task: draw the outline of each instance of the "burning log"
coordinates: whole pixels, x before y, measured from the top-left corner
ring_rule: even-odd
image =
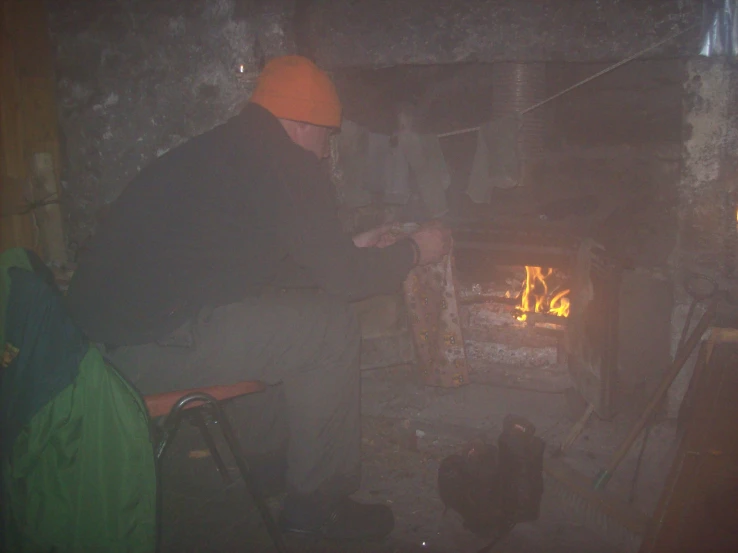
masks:
[[[477,294],[464,297],[458,301],[463,305],[491,302],[506,305],[514,306],[518,305],[520,301],[520,297],[507,297],[492,295]]]
[[[525,317],[525,319],[518,319],[534,325],[539,323],[542,324],[552,324],[560,326],[566,326],[568,320],[566,316],[556,315],[551,313],[535,312],[527,312],[521,311],[520,317]]]

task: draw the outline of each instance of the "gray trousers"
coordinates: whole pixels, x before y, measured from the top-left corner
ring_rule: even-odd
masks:
[[[160,343],[112,349],[107,355],[115,365],[143,395],[182,389],[230,384],[245,380],[260,380],[269,385],[281,384],[278,390],[243,397],[236,416],[227,411],[235,427],[248,427],[250,436],[261,434],[268,441],[274,441],[279,425],[275,425],[275,414],[283,414],[287,429],[287,491],[294,494],[309,494],[317,491],[330,495],[348,495],[358,489],[360,477],[360,380],[359,365],[361,334],[356,316],[348,303],[318,291],[287,291],[270,293],[208,311]]]

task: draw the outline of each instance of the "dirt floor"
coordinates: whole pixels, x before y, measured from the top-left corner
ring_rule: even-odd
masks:
[[[290,551],[340,551],[391,552],[412,551],[447,552],[476,552],[487,543],[464,529],[460,518],[452,511],[446,512],[437,492],[436,479],[440,460],[476,437],[495,443],[504,417],[510,412],[526,416],[536,425],[551,454],[569,430],[571,407],[561,392],[540,393],[473,383],[465,387],[451,390],[422,387],[415,384],[411,366],[365,372],[363,383],[363,438],[364,474],[359,499],[385,503],[393,507],[397,525],[390,539],[380,544],[358,545],[288,540]],[[162,550],[166,552],[270,551],[270,542],[241,481],[223,485],[195,429],[184,424],[180,435],[167,453],[164,474]],[[597,527],[589,525],[586,513],[573,509],[552,489],[545,489],[539,521],[519,525],[492,550],[497,553],[577,553],[623,551],[620,545]],[[565,457],[566,463],[591,477],[603,466],[628,428],[630,420],[600,421],[595,418]],[[672,451],[674,428],[670,421],[655,425],[644,454],[634,506],[646,512],[654,508]],[[639,449],[638,443],[608,486],[608,490],[627,501]],[[481,379],[492,369],[482,361],[472,359],[472,381]],[[276,511],[280,499],[277,485],[270,501]],[[234,463],[227,459],[231,472],[235,475]]]

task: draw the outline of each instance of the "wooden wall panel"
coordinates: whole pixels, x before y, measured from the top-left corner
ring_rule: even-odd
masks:
[[[15,246],[29,247],[38,251],[46,261],[60,265],[66,262],[61,214],[58,203],[44,206],[42,210],[29,208],[35,202],[58,202],[59,194],[58,186],[60,165],[53,57],[48,32],[47,14],[42,0],[1,0],[0,29],[2,33],[2,62],[0,68],[0,210],[0,250]],[[33,160],[38,153],[51,156],[54,168],[53,175],[46,174],[44,186],[34,186]]]

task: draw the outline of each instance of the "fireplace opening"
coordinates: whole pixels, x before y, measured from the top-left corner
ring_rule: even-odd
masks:
[[[494,267],[483,282],[466,281],[464,273],[459,274],[462,283],[460,287],[462,317],[466,324],[465,335],[468,355],[478,359],[487,367],[484,373],[477,371],[471,375],[472,380],[505,386],[526,386],[555,390],[570,383],[564,370],[566,363],[565,338],[569,316],[568,277],[561,269],[514,265]],[[547,293],[548,282],[556,292]],[[557,312],[550,312],[552,303]]]
[[[462,316],[466,323],[467,355],[480,357],[484,361],[470,378],[493,384],[550,390],[574,387],[602,418],[611,418],[616,412],[616,397],[619,305],[621,266],[603,247],[590,239],[571,234],[551,232],[544,224],[536,228],[486,223],[457,227],[454,234],[457,276],[460,281]]]

